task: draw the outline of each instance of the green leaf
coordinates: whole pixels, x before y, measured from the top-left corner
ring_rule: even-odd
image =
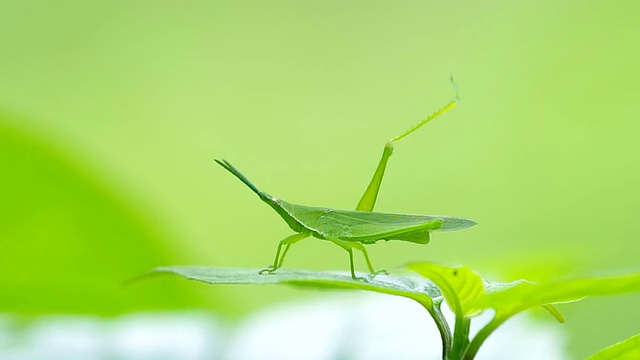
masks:
[[[416,277],[410,277],[390,275],[378,275],[374,277],[370,275],[360,274],[368,281],[354,280],[349,272],[327,271],[318,272],[302,270],[280,269],[274,274],[259,274],[261,269],[253,268],[223,268],[196,266],[172,266],[154,268],[150,273],[172,273],[191,280],[195,280],[209,284],[284,284],[309,287],[341,289],[359,289],[394,295],[403,296],[432,304],[432,300],[441,296],[439,289],[432,283]]]
[[[577,301],[589,296],[595,296],[614,295],[640,291],[640,274],[631,274],[622,276],[554,281],[542,283],[532,283],[523,281],[502,290],[486,294],[472,301],[469,305],[471,311],[481,311],[488,308],[494,308],[495,315],[491,322],[481,329],[472,341],[466,353],[467,358],[472,359],[488,336],[503,323],[512,316],[522,311],[539,306],[543,306],[562,323],[562,316],[551,304]]]
[[[640,359],[640,333],[626,340],[613,345],[602,350],[588,358],[587,360],[635,360]]]
[[[393,295],[402,296],[415,300],[425,307],[436,323],[442,339],[443,358],[447,357],[451,347],[451,335],[449,327],[438,306],[442,297],[442,293],[434,283],[418,276],[379,275],[373,276],[366,274],[360,274],[366,281],[353,279],[349,272],[326,271],[318,272],[301,270],[279,269],[276,273],[259,275],[261,269],[245,268],[224,268],[189,266],[156,267],[148,274],[169,273],[175,274],[185,278],[211,284],[282,284],[307,287],[337,289],[358,289]]]
[[[537,283],[521,282],[509,288],[488,294],[476,299],[470,303],[470,311],[479,311],[493,307],[500,316],[507,317],[528,309],[549,304],[577,301],[589,296],[595,296],[614,295],[640,291],[640,273],[622,276],[556,281]]]
[[[473,272],[470,268],[463,266],[457,268],[422,262],[409,265],[407,268],[434,282],[441,290],[446,302],[451,308],[454,313],[464,315],[472,315],[467,304],[485,294],[483,281],[479,275]]]

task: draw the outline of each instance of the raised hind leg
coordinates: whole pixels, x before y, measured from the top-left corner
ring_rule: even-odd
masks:
[[[450,80],[454,88],[456,96],[455,99],[444,106],[400,135],[393,138],[386,143],[384,149],[381,159],[367,188],[361,198],[355,210],[364,211],[372,211],[375,205],[380,187],[382,182],[388,161],[393,152],[395,142],[407,136],[427,123],[446,112],[455,106],[459,100],[457,87],[451,75]]]

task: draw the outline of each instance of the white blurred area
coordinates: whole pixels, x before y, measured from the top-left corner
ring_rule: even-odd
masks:
[[[194,360],[219,358],[225,343],[225,329],[214,317],[203,312],[189,313],[142,313],[123,316],[113,319],[77,316],[45,316],[32,320],[24,319],[9,315],[0,316],[0,359],[21,360],[81,360],[100,360],[104,359],[133,360],[164,360],[177,359]]]
[[[440,359],[441,353],[440,339],[433,321],[419,304],[404,298],[374,294],[341,293],[336,295],[327,295],[312,301],[283,304],[251,314],[238,324],[231,325],[206,312],[168,313],[142,313],[123,316],[114,319],[74,316],[48,316],[29,320],[10,315],[0,315],[0,359],[15,360],[51,359],[68,360],[202,360],[206,359],[251,360],[271,359],[312,360],[347,359],[361,360],[390,359]],[[494,333],[480,350],[477,359],[493,360],[508,359],[532,360],[537,359],[556,360],[571,358],[565,351],[565,337],[560,326],[552,321],[544,322],[534,321],[526,315],[519,315],[505,324]],[[485,314],[474,320],[476,325],[485,324],[492,314]],[[451,314],[446,312],[448,319],[452,324]]]

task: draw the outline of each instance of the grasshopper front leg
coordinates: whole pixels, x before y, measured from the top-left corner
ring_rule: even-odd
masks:
[[[268,267],[264,269],[259,272],[260,275],[267,274],[272,274],[276,272],[276,270],[282,266],[284,259],[291,245],[304,239],[310,236],[306,233],[298,233],[289,236],[279,242],[273,265]],[[283,245],[285,245],[285,250],[280,257],[281,250]]]

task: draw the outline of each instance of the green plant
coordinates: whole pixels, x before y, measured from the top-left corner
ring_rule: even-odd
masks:
[[[410,298],[423,306],[433,319],[440,333],[442,345],[442,358],[449,360],[473,360],[486,339],[509,318],[523,311],[540,306],[545,307],[560,323],[564,320],[553,304],[577,301],[589,296],[614,295],[640,291],[640,273],[608,277],[591,277],[534,283],[524,280],[507,283],[496,282],[485,280],[467,267],[453,267],[422,262],[411,264],[389,274],[374,275],[362,274],[368,281],[353,279],[350,273],[345,272],[280,269],[276,274],[259,275],[259,268],[225,268],[184,266],[162,267],[154,269],[151,273],[170,273],[209,284],[279,284],[317,288],[350,289],[364,290]],[[640,334],[594,355],[588,360],[621,359],[636,359],[640,350]],[[469,338],[469,328],[474,317],[489,309],[494,310],[494,317],[473,338]],[[442,315],[441,305],[444,300],[455,314],[455,324],[451,327]]]

